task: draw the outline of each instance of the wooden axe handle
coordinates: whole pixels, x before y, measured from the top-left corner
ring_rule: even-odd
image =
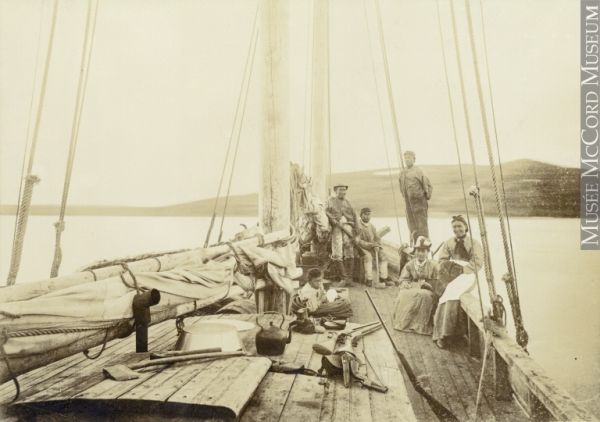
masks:
[[[133,370],[151,366],[181,362],[186,361],[203,359],[216,358],[220,358],[240,356],[246,355],[246,353],[242,351],[235,351],[233,352],[222,352],[208,353],[189,355],[168,357],[164,358],[142,361],[128,366]]]

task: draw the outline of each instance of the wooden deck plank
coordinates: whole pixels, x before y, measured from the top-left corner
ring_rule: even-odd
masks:
[[[274,421],[278,421],[288,398],[295,376],[287,374],[273,373],[268,373],[249,402],[241,418],[242,422]]]
[[[415,391],[406,374],[403,368],[396,357],[392,347],[383,330],[367,338],[368,341],[383,336],[388,349],[383,348],[379,345],[368,349],[367,353],[376,355],[379,362],[393,362],[392,366],[399,368],[397,375],[404,382],[405,390],[414,412],[417,420],[428,421],[435,417],[420,395]],[[357,302],[363,305],[356,307],[356,312],[354,318],[361,321],[370,321],[378,319],[369,302],[364,300],[363,296],[365,295],[363,289],[352,289],[351,294],[354,299],[353,304]],[[372,296],[386,322],[391,320],[393,304],[393,296],[388,289],[383,290],[375,289],[369,289]],[[419,352],[408,348],[411,344],[407,344],[393,333],[402,334],[394,331],[392,331],[398,346],[402,349],[410,363],[415,359],[414,354]],[[422,364],[416,369],[421,372]],[[379,405],[377,409],[382,409]]]
[[[263,357],[238,357],[222,361],[226,371],[221,373],[218,384],[210,389],[205,389],[202,393],[195,397],[196,402],[193,404],[205,404],[229,408],[239,415],[268,371],[271,365],[271,361],[267,358]],[[237,366],[238,361],[246,365],[241,371]]]
[[[39,385],[44,382],[52,379],[64,371],[77,365],[78,369],[82,369],[90,365],[94,365],[99,361],[87,359],[83,354],[76,354],[46,366],[19,376],[19,382],[21,386],[21,390],[25,391],[32,386]],[[108,344],[102,356],[120,353],[126,350],[135,351],[135,336],[132,335],[124,339],[117,339]],[[168,325],[164,322],[151,327],[150,326],[149,339],[150,346],[154,348],[156,341],[164,336],[164,331],[168,331]],[[13,398],[14,388],[12,382],[3,384],[0,394],[0,403],[5,403]],[[93,356],[97,351],[92,351]]]
[[[282,412],[279,418],[280,421],[289,421],[293,420],[302,421],[315,421],[319,420],[324,396],[324,386],[318,377],[307,376],[303,375],[297,375],[294,380],[293,385],[286,403]]]
[[[433,345],[431,338],[426,337],[420,338],[420,336],[412,338],[418,342],[423,354],[425,362],[429,369],[429,374],[435,374],[439,381],[435,383],[446,398],[444,404],[461,420],[467,420],[468,416],[462,403],[461,396],[465,393],[458,390],[450,373],[447,367],[447,363],[443,356],[450,351],[440,349]]]
[[[192,378],[175,393],[167,399],[168,402],[187,403],[194,404],[196,397],[202,394],[204,390],[220,383],[218,381],[221,375],[226,369],[226,365],[223,365],[224,361],[222,360],[214,360],[203,372],[203,377],[197,377]],[[239,370],[243,368],[243,364],[238,361],[231,363]],[[191,371],[191,366],[186,368]]]
[[[117,362],[114,354],[110,353],[101,355],[98,359],[89,362],[85,362],[81,365],[74,365],[42,383],[35,385],[28,389],[23,391],[21,401],[38,401],[52,398],[57,395],[64,397],[71,397],[76,395],[88,388],[103,381],[105,377],[102,373],[102,367]],[[155,343],[155,347],[159,348],[170,343],[171,340],[167,335],[156,339]],[[129,359],[128,355],[123,355],[120,359]]]

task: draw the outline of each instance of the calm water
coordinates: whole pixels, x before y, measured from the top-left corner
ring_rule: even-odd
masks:
[[[524,321],[530,337],[529,351],[539,364],[580,402],[600,416],[600,253],[578,251],[578,219],[514,218],[511,222]],[[153,251],[194,247],[203,244],[209,219],[203,217],[69,217],[63,237],[63,262],[60,274],[66,274],[94,260]],[[54,238],[53,217],[31,217],[18,283],[45,279],[49,273],[53,251]],[[4,281],[8,270],[14,217],[0,216],[0,280]],[[498,280],[505,267],[497,221],[489,218],[488,227],[495,275]],[[429,225],[435,247],[450,234],[448,218],[432,218]],[[256,218],[233,217],[225,224],[225,239],[237,231],[240,223],[255,224]],[[376,226],[389,225],[393,231],[387,236],[391,240],[399,240],[395,219],[373,219]],[[402,238],[407,239],[406,223],[400,220]],[[506,298],[505,287],[498,282],[498,291]]]

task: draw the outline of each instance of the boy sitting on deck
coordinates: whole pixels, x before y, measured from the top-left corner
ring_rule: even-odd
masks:
[[[315,317],[330,316],[336,318],[346,318],[352,316],[352,310],[348,301],[338,296],[332,301],[328,301],[327,294],[322,285],[323,277],[321,270],[314,268],[308,272],[308,280],[305,285],[301,288],[293,299],[292,304],[292,311],[295,312],[299,309],[307,307],[309,315]]]

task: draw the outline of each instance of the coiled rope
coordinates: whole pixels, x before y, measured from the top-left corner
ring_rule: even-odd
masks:
[[[76,151],[79,132],[84,105],[90,64],[94,42],[99,0],[96,0],[95,5],[92,12],[92,0],[88,0],[86,22],[85,26],[79,77],[75,105],[66,169],[63,187],[58,221],[54,223],[55,231],[55,239],[54,254],[50,274],[50,278],[57,277],[62,259],[62,255],[61,240],[65,225],[64,221],[69,191]]]
[[[23,187],[23,197],[18,207],[15,225],[15,229],[12,248],[11,262],[6,284],[10,286],[15,284],[20,265],[29,214],[33,187],[40,179],[32,174],[32,171],[38,139],[42,112],[45,100],[48,75],[52,55],[58,10],[58,0],[54,0],[47,50],[36,114],[28,160],[27,170]]]

